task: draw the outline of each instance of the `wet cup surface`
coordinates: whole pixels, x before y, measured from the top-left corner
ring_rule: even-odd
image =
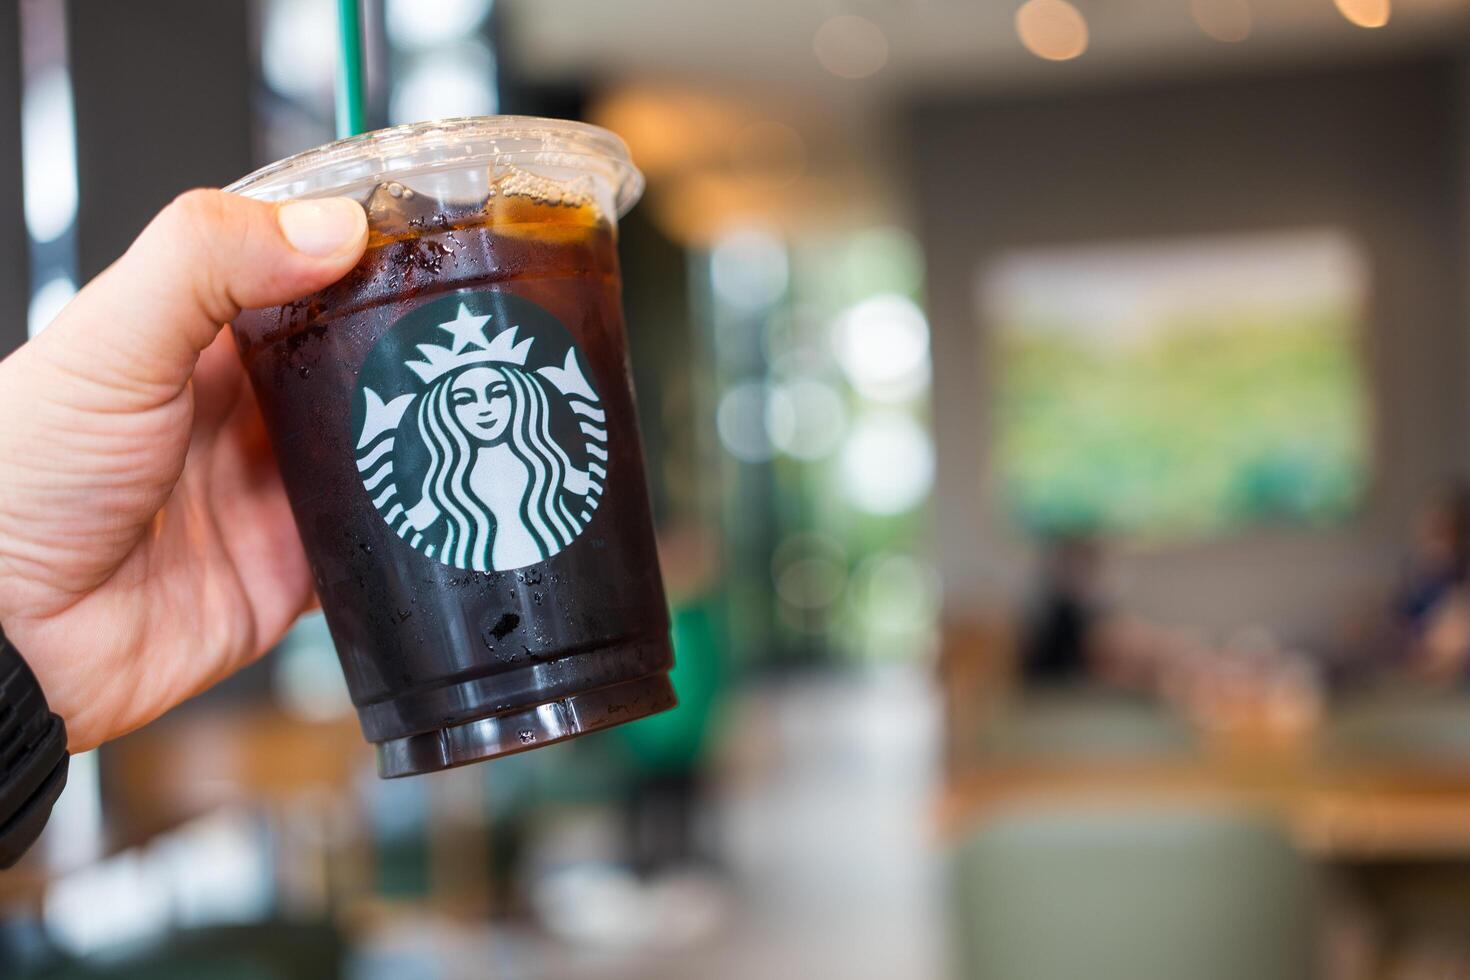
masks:
[[[339,283],[296,304],[244,313],[234,324],[235,336],[262,411],[365,737],[376,746],[380,775],[390,777],[432,771],[555,742],[673,707],[671,648],[627,363],[616,248],[616,221],[641,192],[641,178],[613,134],[582,124],[516,117],[487,117],[399,127],[331,144],[261,170],[228,189],[267,201],[345,195],[361,201],[369,216],[371,240],[362,261]]]

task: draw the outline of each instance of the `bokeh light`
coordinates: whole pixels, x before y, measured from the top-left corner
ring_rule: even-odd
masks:
[[[1253,26],[1253,16],[1249,0],[1191,0],[1191,12],[1197,24],[1205,34],[1214,39],[1226,43],[1236,43],[1244,41],[1250,36]]]
[[[868,619],[873,626],[890,631],[912,631],[930,626],[938,612],[940,595],[938,574],[932,566],[907,553],[880,552],[866,558],[857,572],[863,599],[870,609]]]
[[[869,657],[908,656],[927,653],[934,644],[941,599],[940,579],[933,566],[909,553],[880,551],[865,558],[855,571],[847,595],[858,621],[859,641]]]
[[[78,190],[76,172],[76,151],[71,84],[65,68],[57,67],[29,81],[25,87],[21,110],[24,215],[30,236],[39,243],[54,241],[66,232],[75,220],[78,204]]]
[[[395,43],[405,48],[428,48],[453,42],[467,36],[482,24],[491,10],[493,0],[388,0],[385,13],[386,27],[389,35]]]
[[[771,391],[766,410],[767,428],[771,443],[782,453],[801,460],[810,461],[823,458],[834,452],[840,444],[847,427],[847,415],[841,396],[830,384],[814,379],[802,379],[775,386]]]
[[[755,463],[768,461],[774,453],[767,425],[769,394],[769,387],[761,381],[743,381],[731,386],[720,399],[716,414],[716,428],[722,444],[731,455],[744,462]]]
[[[846,581],[845,573],[840,564],[827,557],[812,556],[791,562],[780,571],[776,579],[776,590],[782,600],[801,610],[819,610],[831,607],[841,595]]]
[[[813,38],[813,49],[820,64],[834,75],[849,79],[859,79],[871,76],[881,70],[887,63],[889,54],[888,40],[877,24],[861,16],[845,14],[831,17],[820,25]]]
[[[780,601],[783,621],[800,631],[820,633],[827,630],[848,586],[848,558],[842,543],[831,535],[818,530],[791,534],[780,541],[772,555],[771,572],[776,594]]]
[[[775,303],[786,291],[789,273],[786,250],[780,239],[762,229],[746,227],[729,231],[718,239],[711,250],[710,271],[713,288],[718,299],[736,310],[748,311],[762,309]]]
[[[261,49],[261,70],[267,85],[279,94],[298,99],[305,99],[331,93],[335,68],[335,47],[326,40],[334,36],[337,30],[335,10],[333,3],[307,0],[273,0],[264,7]]]
[[[69,276],[61,275],[48,280],[33,294],[28,309],[28,331],[30,336],[34,337],[50,324],[75,295],[77,288],[73,280]]]
[[[1392,10],[1391,0],[1334,0],[1337,8],[1344,18],[1354,25],[1369,29],[1383,28],[1391,20]]]
[[[872,400],[891,402],[912,399],[924,390],[930,378],[929,331],[925,315],[912,300],[898,294],[881,294],[861,301],[837,319],[833,333],[834,353],[845,374],[859,393]]]
[[[1015,15],[1015,25],[1018,36],[1029,52],[1045,60],[1064,61],[1079,57],[1087,50],[1089,43],[1089,30],[1086,20],[1078,9],[1066,0],[1028,0]]]
[[[925,499],[933,483],[934,458],[932,442],[927,432],[908,414],[894,410],[872,410],[859,417],[842,448],[839,465],[843,492],[851,503],[860,510],[875,515],[897,515],[914,509]]]
[[[451,117],[494,114],[499,109],[495,88],[495,64],[493,55],[482,43],[470,42],[416,57],[394,87],[390,101],[390,120],[396,124]]]

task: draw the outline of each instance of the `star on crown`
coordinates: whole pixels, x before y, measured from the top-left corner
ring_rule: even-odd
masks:
[[[488,363],[509,363],[524,367],[533,341],[531,337],[516,343],[517,327],[513,326],[489,339],[485,337],[485,328],[491,319],[491,315],[473,316],[462,302],[455,319],[439,324],[438,328],[449,333],[452,338],[449,346],[426,344],[416,345],[425,358],[421,361],[411,361],[404,364],[426,383],[432,382],[446,373],[471,364]]]

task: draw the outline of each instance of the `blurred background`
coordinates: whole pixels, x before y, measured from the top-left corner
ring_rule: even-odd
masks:
[[[1470,977],[1470,17],[1465,0],[622,0],[366,0],[370,125],[497,111],[584,119],[617,130],[648,177],[648,193],[620,230],[632,359],[674,625],[681,706],[670,714],[521,756],[410,780],[377,781],[321,620],[306,620],[266,660],[140,732],[73,760],[69,785],[37,848],[0,881],[0,974],[24,978],[878,978],[1348,980]],[[332,0],[21,0],[0,4],[0,353],[34,335],[171,198],[332,138]]]

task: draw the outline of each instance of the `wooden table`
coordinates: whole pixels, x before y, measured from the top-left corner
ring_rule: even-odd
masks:
[[[177,711],[103,748],[106,771],[104,792],[108,799],[104,857],[138,847],[193,820],[227,806],[244,804],[273,814],[308,805],[320,816],[350,800],[352,781],[372,771],[371,749],[362,739],[355,719],[318,723],[294,719],[267,705],[204,706]],[[75,865],[47,868],[40,847],[14,867],[0,874],[0,908],[39,907],[46,889],[53,880],[75,869]]]
[[[1470,767],[1391,761],[1329,761],[1313,759],[1214,759],[1205,758],[1126,762],[1021,760],[999,760],[978,766],[943,786],[935,813],[942,836],[956,840],[991,815],[1028,804],[1064,801],[1081,807],[1230,805],[1264,813],[1280,821],[1294,841],[1307,853],[1328,860],[1363,860],[1470,857]]]

